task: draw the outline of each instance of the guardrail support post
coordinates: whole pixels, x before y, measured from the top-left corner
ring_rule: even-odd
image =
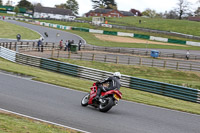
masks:
[[[105,55],[104,62],[106,62],[107,56],[108,55]]]

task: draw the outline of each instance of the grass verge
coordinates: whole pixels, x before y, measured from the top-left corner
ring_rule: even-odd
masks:
[[[200,89],[200,72],[184,71],[180,71],[168,69],[159,68],[142,66],[131,65],[115,64],[110,63],[106,63],[91,61],[76,60],[68,59],[56,59],[62,62],[67,62],[73,64],[80,65],[78,66],[83,66],[91,68],[99,69],[100,70],[114,72],[118,71],[122,73],[123,74],[135,77],[147,79],[157,81],[173,84],[179,85],[181,86],[185,86],[193,88]]]
[[[69,76],[52,72],[43,70],[36,68],[28,66],[21,65],[10,62],[3,59],[0,59],[0,69],[3,70],[11,72],[18,73],[31,76],[34,77],[33,80],[41,81],[44,82],[70,88],[87,92],[89,92],[93,81],[90,81]],[[123,99],[126,100],[152,105],[167,108],[191,113],[200,114],[200,104],[184,101],[171,98],[154,94],[140,91],[123,87],[122,86],[121,91],[123,94]]]
[[[127,26],[132,26],[136,27],[152,29],[156,30],[169,31],[177,32],[187,34],[198,36],[200,36],[200,32],[198,32],[200,29],[200,23],[195,21],[182,20],[172,19],[155,18],[151,18],[139,17],[133,16],[135,17],[128,17],[114,18],[108,17],[105,19],[109,22],[107,23],[113,24]],[[88,18],[78,18],[84,20],[92,21],[92,17]],[[141,23],[139,23],[139,20],[141,20]]]
[[[87,33],[78,31],[69,30],[66,32],[70,32],[76,34],[80,36],[86,40],[88,44],[99,46],[112,47],[117,47],[134,48],[140,48],[157,49],[174,49],[191,50],[200,50],[200,47],[196,46],[191,46],[187,45],[187,47],[180,46],[164,45],[154,44],[150,44],[128,43],[114,42],[101,40],[95,37],[95,35],[91,33]],[[110,37],[112,37],[111,35]],[[146,41],[148,41],[147,39]]]
[[[80,27],[84,28],[95,29],[107,31],[123,32],[139,34],[147,35],[151,36],[162,37],[172,39],[182,40],[191,41],[198,41],[199,43],[199,40],[191,39],[187,38],[183,38],[175,36],[170,36],[170,35],[154,33],[146,32],[135,30],[129,30],[114,28],[110,28],[104,27],[94,26],[88,23],[69,22],[68,22],[53,20],[37,20],[41,22],[45,22],[49,23],[62,25],[67,26]],[[154,22],[153,20],[147,23],[141,25],[135,26],[138,27],[148,28],[152,29],[152,26],[156,27],[153,29],[161,30],[162,28],[159,27],[168,27],[169,29],[165,28],[162,29],[166,31],[170,31],[170,29],[172,29],[172,31],[174,31],[182,33],[182,30],[178,30],[174,25],[177,25],[176,22],[170,23],[170,25],[168,25],[168,21],[172,22],[169,20],[164,20],[163,18],[163,21],[158,21],[161,23],[154,24]],[[197,32],[195,26],[192,26],[193,23],[196,23],[193,25],[199,26],[199,23],[197,22],[191,22],[190,20],[191,25],[190,25],[191,27],[184,28],[189,25],[187,24],[190,22],[186,23],[187,22],[180,23],[183,21],[178,21],[179,27],[181,29],[185,29],[184,32],[186,34],[185,32],[189,29],[193,30],[192,31],[192,32],[186,33],[193,35],[193,31],[195,35]],[[133,19],[132,18],[130,19],[135,21],[134,22],[136,21]],[[173,28],[174,29],[170,28],[170,26],[173,27]],[[149,25],[150,26],[145,26],[145,25]],[[156,25],[157,27],[153,26]],[[175,27],[176,30],[174,30]]]
[[[40,35],[38,33],[27,28],[22,27],[17,25],[2,21],[0,21],[1,30],[0,34],[0,38],[3,38],[16,39],[16,35],[19,34],[21,34],[21,39],[35,40],[36,39],[40,38]]]
[[[8,113],[4,112],[0,112],[0,133],[5,133],[9,132],[16,133],[78,133],[78,132],[73,130],[57,126],[50,124],[45,123],[37,121],[23,117]]]

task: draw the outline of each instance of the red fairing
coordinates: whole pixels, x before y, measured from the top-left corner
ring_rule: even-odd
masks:
[[[100,94],[103,96],[111,94],[117,94],[121,100],[122,96],[122,93],[120,91],[116,90],[109,90],[111,91],[103,92]]]

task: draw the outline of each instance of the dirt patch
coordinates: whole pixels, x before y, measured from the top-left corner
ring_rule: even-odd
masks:
[[[115,36],[108,35],[94,34],[95,36],[96,37],[101,40],[108,41],[116,42],[129,43],[141,43],[146,44],[146,43],[150,44],[165,45],[178,46],[187,47],[189,47],[184,45],[178,44],[167,43],[154,41],[145,40],[134,38],[125,37]]]

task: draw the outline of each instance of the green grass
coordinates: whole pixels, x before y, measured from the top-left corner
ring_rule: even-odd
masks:
[[[80,27],[92,29],[97,29],[107,31],[123,32],[131,33],[140,34],[142,34],[152,36],[162,37],[166,38],[175,39],[181,40],[192,41],[200,41],[198,40],[184,38],[173,36],[171,36],[163,34],[152,33],[139,31],[135,30],[128,30],[113,28],[100,27],[96,26],[92,26],[91,24],[87,23],[82,23],[70,22],[66,22],[54,20],[38,20],[41,22],[45,22],[49,23],[62,25],[67,26]],[[158,25],[161,27],[162,27],[162,25]],[[173,26],[172,24],[171,26]],[[145,28],[147,28],[146,26]],[[183,30],[183,27],[182,28]]]
[[[146,44],[130,43],[126,43],[114,42],[101,40],[95,37],[94,35],[95,34],[82,32],[78,31],[74,31],[70,30],[66,32],[70,32],[78,35],[82,37],[86,40],[88,44],[96,45],[97,46],[113,47],[117,47],[134,48],[144,48],[148,47],[146,48],[159,49],[174,49],[191,50],[200,50],[200,47],[196,46],[191,46],[187,45],[187,47],[184,47],[180,45],[180,46],[165,45],[151,44]]]
[[[60,61],[78,65],[102,70],[107,71],[114,72],[118,71],[126,75],[147,79],[168,83],[184,86],[190,87],[193,88],[200,89],[200,72],[179,71],[175,70],[158,68],[141,66],[129,65],[116,64],[106,63],[101,63],[101,62],[76,60],[68,59],[59,59]]]
[[[135,17],[124,17],[120,18],[106,18],[107,21],[108,19],[108,23],[114,24],[127,26],[131,26],[145,28],[160,30],[167,31],[171,31],[176,32],[193,35],[198,36],[200,36],[200,23],[198,22],[185,20],[169,19],[153,18]],[[85,18],[88,20],[91,21],[91,18]],[[143,23],[139,24],[139,20],[143,21],[141,22]],[[82,18],[82,19],[86,19],[84,18]]]
[[[90,88],[93,82],[91,81],[86,80],[82,79],[52,72],[43,70],[36,68],[28,66],[21,65],[10,62],[3,59],[0,59],[0,69],[3,70],[16,73],[32,76],[34,77],[33,80],[36,80],[53,84],[83,91],[89,92],[90,91],[89,87]],[[121,90],[123,94],[123,99],[140,103],[144,103],[146,104],[158,106],[171,109],[183,111],[198,114],[200,114],[200,104],[184,101],[171,98],[163,96],[145,92],[140,91],[126,88],[125,87],[121,87],[120,91]],[[116,67],[112,68],[114,69],[110,68],[110,70],[114,71]],[[124,74],[123,70],[122,73]]]
[[[13,14],[1,13],[0,12],[0,16],[13,16]]]
[[[16,39],[16,35],[19,34],[21,34],[21,39],[28,39],[32,40],[40,38],[40,35],[36,32],[31,30],[17,25],[2,21],[0,21],[0,24],[1,28],[0,26],[1,31],[0,34],[0,38],[3,38]]]
[[[77,133],[77,132],[70,129],[68,129],[56,126],[49,124],[44,123],[37,121],[36,121],[26,118],[14,115],[6,113],[0,113],[0,133],[5,133],[9,132],[14,133]]]

